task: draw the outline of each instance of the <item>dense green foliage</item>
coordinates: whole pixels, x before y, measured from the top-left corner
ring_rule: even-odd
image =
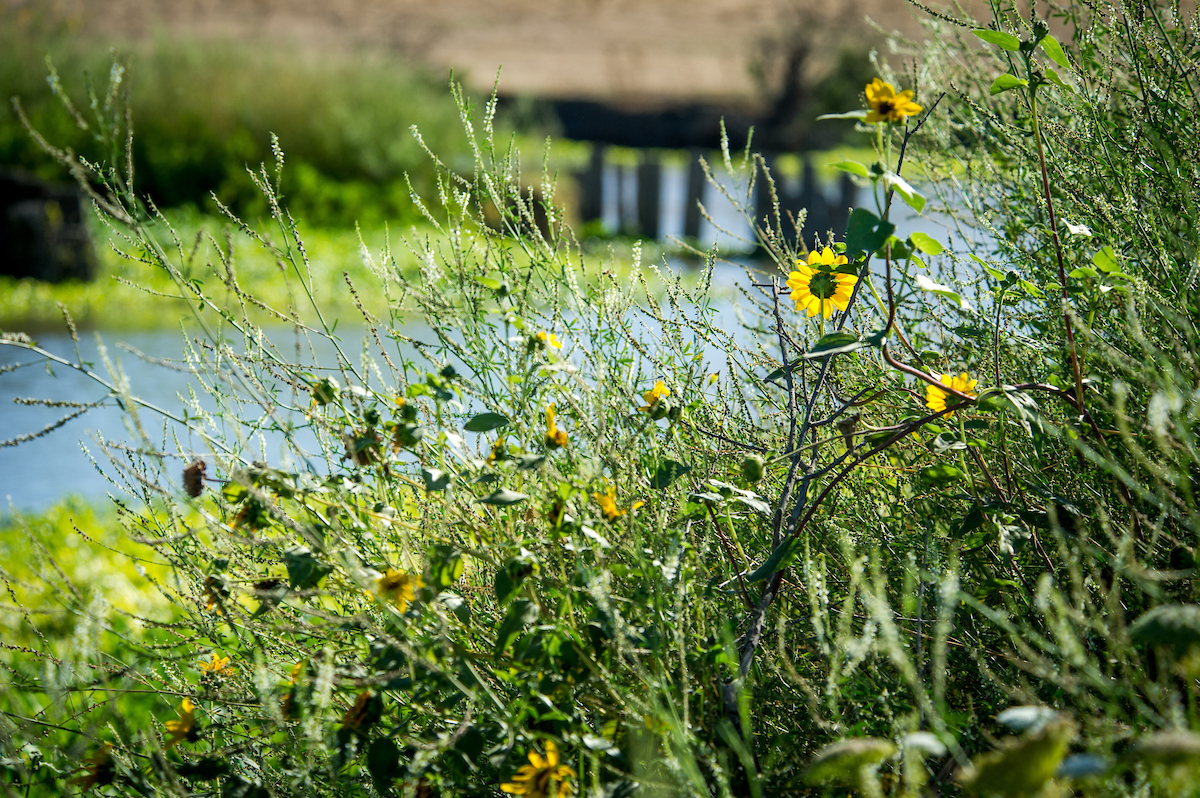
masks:
[[[434,189],[435,171],[412,128],[415,124],[451,165],[469,169],[470,157],[456,111],[445,90],[443,78],[430,76],[396,56],[302,51],[292,45],[164,40],[122,47],[131,70],[126,80],[135,138],[133,157],[139,190],[163,208],[187,205],[210,208],[210,193],[249,219],[269,215],[269,209],[246,171],[271,158],[271,134],[278,136],[291,161],[284,189],[292,214],[310,223],[376,226],[385,221],[405,224],[416,219],[410,191],[426,195]],[[87,70],[98,85],[107,84],[112,59],[108,48],[13,10],[0,19],[0,165],[32,170],[50,178],[67,178],[62,166],[42,151],[27,133],[9,99],[16,96],[33,125],[59,147],[72,147],[82,157],[99,162],[114,156],[100,147],[95,130],[83,128],[63,110],[55,91],[65,92],[76,108],[86,113],[89,105],[77,81],[46,80],[47,58],[61,76],[78,76]]]
[[[459,99],[475,165],[440,169],[424,208],[435,235],[407,239],[420,273],[400,269],[385,247],[344,290],[386,298],[357,350],[340,339],[314,288],[301,232],[278,204],[282,157],[257,182],[275,218],[266,247],[282,265],[296,302],[310,305],[286,346],[262,333],[220,248],[209,275],[225,292],[192,281],[162,225],[141,221],[129,175],[118,166],[101,170],[107,212],[128,229],[131,260],[172,277],[202,337],[185,350],[203,399],[155,425],[128,385],[110,384],[135,421],[136,445],[107,449],[131,496],[121,525],[172,568],[155,586],[173,616],[156,634],[134,638],[54,570],[44,573],[75,629],[42,634],[32,614],[21,618],[28,647],[9,654],[0,717],[0,783],[9,794],[61,794],[68,782],[107,794],[182,795],[803,795],[1196,795],[1200,756],[1200,605],[1196,598],[1200,405],[1197,232],[1177,215],[1197,202],[1197,26],[1157,6],[1055,8],[1048,26],[996,3],[993,23],[939,19],[912,75],[882,74],[852,117],[875,137],[879,162],[842,164],[874,189],[877,207],[854,211],[846,240],[792,253],[777,225],[760,231],[780,270],[747,285],[735,313],[651,263],[624,278],[573,240],[548,178],[533,208],[514,152],[495,143],[492,105],[475,114]],[[962,228],[988,232],[975,247],[896,229],[893,203],[923,209],[934,192]],[[747,207],[762,160],[725,158],[743,180],[730,198]],[[250,442],[265,429],[284,442],[269,462],[252,460]],[[319,338],[337,352],[318,368],[296,354]],[[122,141],[122,117],[99,104],[105,136]],[[903,178],[915,162],[936,181],[919,191]],[[11,333],[0,341],[46,359],[31,341]]]

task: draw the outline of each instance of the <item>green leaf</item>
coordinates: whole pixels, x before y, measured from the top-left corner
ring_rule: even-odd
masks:
[[[537,604],[529,599],[520,599],[513,602],[509,609],[497,635],[495,650],[496,656],[502,656],[525,627],[537,620],[539,613]]]
[[[497,413],[486,412],[477,415],[467,422],[463,429],[472,432],[487,432],[504,426],[509,423],[509,419],[505,416]]]
[[[846,239],[847,255],[856,255],[862,252],[875,252],[885,243],[895,230],[895,226],[889,222],[881,220],[869,211],[861,208],[856,208],[851,213],[848,221]]]
[[[494,581],[494,590],[498,604],[504,605],[514,598],[523,583],[535,570],[535,563],[527,552],[522,555],[510,559],[502,568],[498,569]]]
[[[224,484],[221,491],[223,499],[230,503],[238,503],[248,496],[248,490],[242,485],[232,481]]]
[[[1002,795],[1034,795],[1052,778],[1067,752],[1076,729],[1069,720],[1061,718],[1042,727],[1039,731],[1005,741],[1000,749],[980,756],[960,776],[960,781],[969,788],[980,793],[998,793]]]
[[[934,256],[941,254],[945,248],[940,242],[928,235],[922,232],[913,232],[910,237],[914,247],[927,255]]]
[[[283,551],[283,558],[288,574],[290,586],[295,589],[306,589],[316,586],[319,581],[334,570],[333,566],[319,561],[307,547],[301,546],[293,546]]]
[[[827,114],[821,115],[816,118],[819,120],[827,120],[850,119],[857,120],[864,119],[868,111],[863,109],[841,113]]]
[[[500,488],[487,496],[478,500],[479,503],[496,506],[506,506],[516,504],[529,498],[528,495],[502,488]]]
[[[788,537],[776,547],[766,561],[752,572],[747,578],[751,582],[761,581],[790,564],[795,558],[802,548],[797,538],[793,537]]]
[[[863,347],[863,343],[857,335],[843,331],[837,331],[825,335],[814,344],[812,348],[801,356],[805,359],[812,359],[824,357],[855,351]]]
[[[867,737],[843,740],[823,747],[814,755],[804,773],[803,778],[806,784],[813,786],[831,782],[852,785],[859,784],[861,770],[873,768],[896,753],[895,745],[887,740]]]
[[[431,549],[429,561],[430,583],[439,589],[444,589],[449,587],[462,576],[465,566],[461,551],[454,547],[446,544],[436,544]]]
[[[1115,252],[1112,246],[1106,246],[1093,255],[1092,262],[1100,271],[1108,273],[1119,271],[1119,264],[1116,258]]]
[[[835,168],[864,178],[870,177],[870,173],[867,167],[860,163],[853,161],[843,161],[831,165]]]
[[[1059,42],[1051,35],[1048,34],[1040,40],[1039,44],[1047,56],[1058,65],[1065,69],[1070,69],[1069,61]]]
[[[963,479],[967,476],[962,470],[952,465],[944,463],[922,468],[918,473],[918,481],[929,487],[941,487]]]
[[[474,281],[480,285],[491,290],[500,290],[504,283],[499,279],[491,277],[475,277]]]
[[[517,470],[533,470],[538,468],[544,463],[546,456],[542,454],[536,454],[530,453],[517,456]]]
[[[1021,40],[1014,35],[1002,32],[985,29],[977,29],[972,31],[980,39],[988,43],[996,45],[1004,49],[1016,52],[1020,50]]]
[[[390,737],[382,737],[373,741],[368,748],[366,757],[367,769],[370,774],[378,792],[382,794],[389,794],[392,782],[400,772],[400,766],[401,752]]]
[[[450,475],[437,469],[423,469],[421,471],[426,491],[442,491],[447,487],[450,479]]]
[[[903,178],[899,175],[890,171],[884,173],[882,177],[886,186],[893,188],[909,206],[919,213],[923,210],[926,203],[925,198]]]
[[[1047,67],[1045,70],[1045,76],[1050,82],[1062,89],[1069,91],[1073,91],[1070,85],[1063,80],[1053,68]]]
[[[1010,74],[1003,74],[996,78],[989,90],[991,95],[996,95],[1015,88],[1028,86],[1028,80],[1018,78]]]
[[[935,282],[922,274],[918,274],[915,279],[915,285],[918,289],[936,294],[951,300],[957,304],[961,310],[969,312],[973,310],[971,305],[952,289],[947,286]]]
[[[1133,640],[1153,645],[1171,645],[1181,649],[1200,643],[1200,605],[1192,604],[1171,604],[1160,606],[1150,610],[1139,617],[1130,627],[1130,636]]]
[[[662,490],[668,487],[676,480],[680,477],[691,471],[691,467],[669,459],[662,462],[658,467],[651,481],[651,486],[656,489]]]

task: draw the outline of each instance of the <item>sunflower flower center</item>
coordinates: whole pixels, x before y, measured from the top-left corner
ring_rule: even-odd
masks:
[[[820,299],[829,299],[833,297],[838,288],[838,283],[836,278],[831,272],[818,271],[811,279],[808,289],[810,293]]]

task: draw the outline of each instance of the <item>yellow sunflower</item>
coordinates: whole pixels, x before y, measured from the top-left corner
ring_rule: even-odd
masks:
[[[959,392],[974,396],[973,390],[977,384],[976,380],[968,378],[967,373],[963,373],[959,376],[944,375],[937,375],[941,384]],[[926,406],[936,412],[944,411],[947,406],[947,399],[951,397],[950,393],[937,386],[929,384],[926,389]],[[952,416],[954,411],[945,414],[946,419]]]
[[[567,445],[568,441],[568,437],[566,432],[557,428],[556,424],[554,404],[550,403],[547,407],[546,412],[546,431],[544,439],[545,446],[547,450],[553,450]]]
[[[808,256],[808,263],[797,262],[796,271],[791,272],[786,283],[798,311],[804,309],[810,317],[819,313],[825,318],[830,318],[834,309],[845,311],[858,278],[854,275],[832,271],[835,267],[849,263],[846,256],[836,253],[826,246],[821,252],[811,251]]]
[[[917,114],[922,110],[921,106],[912,101],[913,93],[910,89],[896,94],[893,86],[876,77],[865,89],[865,96],[870,109],[865,118],[865,122],[872,123],[883,121],[898,123],[904,123],[907,117]]]
[[[551,739],[545,742],[546,757],[533,750],[528,753],[529,764],[521,766],[511,782],[501,784],[500,789],[506,793],[534,798],[542,798],[571,796],[574,792],[574,787],[570,780],[578,776],[570,766],[559,764],[560,758],[556,744]]]
[[[535,337],[542,345],[556,349],[561,349],[561,343],[554,332],[539,331]]]
[[[608,484],[606,492],[594,492],[593,496],[600,506],[602,515],[606,520],[611,522],[625,515],[631,510],[635,510],[644,505],[644,502],[638,501],[633,503],[628,510],[623,510],[618,507],[615,502],[616,494],[616,490],[614,486]]]
[[[415,599],[415,590],[423,586],[420,576],[389,568],[377,581],[377,591],[382,598],[395,606],[400,612],[404,612],[408,604]]]
[[[165,729],[170,735],[165,748],[169,749],[181,741],[186,740],[193,742],[197,739],[195,719],[194,715],[195,707],[190,698],[184,698],[178,711],[180,719],[165,722]]]
[[[662,400],[669,396],[670,392],[663,382],[662,380],[657,381],[652,389],[644,393],[644,400],[647,404],[640,408],[641,411],[650,411]]]
[[[210,661],[201,661],[198,666],[200,671],[205,674],[210,674],[214,676],[232,675],[236,669],[229,667],[230,657],[220,657],[216,652],[212,652]]]

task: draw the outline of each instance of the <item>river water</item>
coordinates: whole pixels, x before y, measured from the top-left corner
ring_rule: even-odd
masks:
[[[112,469],[97,440],[121,443],[136,440],[125,413],[111,400],[43,436],[17,446],[0,448],[0,515],[10,508],[36,512],[73,493],[92,501],[123,492],[104,475]],[[104,379],[111,379],[101,356],[102,346],[111,361],[128,380],[133,393],[149,403],[178,414],[197,378],[179,364],[185,344],[178,329],[159,331],[80,334],[79,351],[66,332],[38,334],[38,344],[51,353],[72,361],[83,360]],[[88,403],[104,398],[108,389],[74,370],[60,365],[37,365],[0,372],[0,442],[35,433],[62,418],[71,409],[22,404],[26,398]],[[944,225],[936,218],[911,215],[897,223],[900,236],[919,229],[949,243]],[[747,280],[743,265],[719,264],[713,286],[732,296],[737,283]],[[277,463],[280,437],[267,434],[246,442],[255,457]],[[749,236],[748,225],[723,209],[712,210],[719,224],[737,236]],[[29,352],[0,345],[0,369],[38,359]],[[316,348],[314,365],[330,365],[335,362],[331,345]],[[668,174],[663,189],[671,196],[682,191],[682,177]],[[732,243],[706,222],[702,238],[709,242]],[[354,351],[363,331],[339,330],[339,336]],[[670,234],[682,229],[682,220],[664,212],[665,233]],[[158,419],[149,433],[160,442],[170,430]],[[290,331],[282,328],[267,333],[278,344],[284,342]],[[737,324],[731,305],[726,325]],[[664,201],[664,211],[680,203]],[[204,391],[196,391],[204,405]],[[148,426],[154,414],[145,414]],[[677,262],[673,268],[689,268]],[[204,451],[199,442],[193,449]]]

